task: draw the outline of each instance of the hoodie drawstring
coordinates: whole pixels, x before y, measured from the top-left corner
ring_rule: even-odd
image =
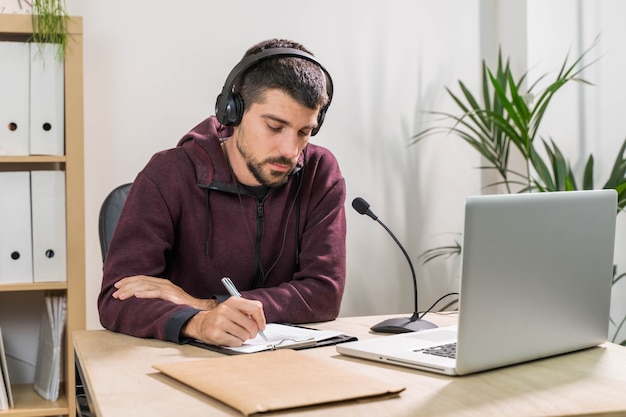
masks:
[[[205,219],[206,223],[205,228],[205,256],[209,256],[209,249],[210,227],[210,214],[209,193],[209,189],[205,187],[205,200],[206,202],[205,207],[206,205]]]

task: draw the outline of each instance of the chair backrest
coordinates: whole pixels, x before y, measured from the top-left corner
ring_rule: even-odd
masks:
[[[128,183],[119,186],[112,190],[105,199],[101,207],[99,215],[99,237],[103,263],[108,250],[109,244],[132,184],[133,183]]]

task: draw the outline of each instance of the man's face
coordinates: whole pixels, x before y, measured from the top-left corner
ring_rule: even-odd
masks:
[[[239,181],[247,185],[261,185],[273,187],[279,186],[287,181],[288,176],[293,170],[300,154],[309,141],[312,129],[316,127],[318,110],[312,110],[301,105],[284,92],[276,89],[267,90],[264,102],[252,104],[244,114],[240,125],[236,127],[233,136],[238,152],[231,164]]]

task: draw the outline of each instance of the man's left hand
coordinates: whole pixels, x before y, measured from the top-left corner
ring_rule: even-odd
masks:
[[[156,298],[165,300],[177,304],[185,304],[201,310],[210,310],[216,307],[219,303],[214,299],[199,299],[190,295],[167,279],[141,275],[125,277],[113,285],[118,289],[113,293],[113,297],[120,300],[125,300],[132,297],[145,299]]]

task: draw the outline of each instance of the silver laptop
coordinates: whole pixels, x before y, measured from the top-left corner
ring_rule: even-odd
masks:
[[[617,194],[614,189],[558,192],[471,196],[466,201],[458,325],[340,344],[335,348],[341,354],[450,375],[462,375],[496,368],[588,348],[605,342],[608,336],[615,230],[617,210]]]

